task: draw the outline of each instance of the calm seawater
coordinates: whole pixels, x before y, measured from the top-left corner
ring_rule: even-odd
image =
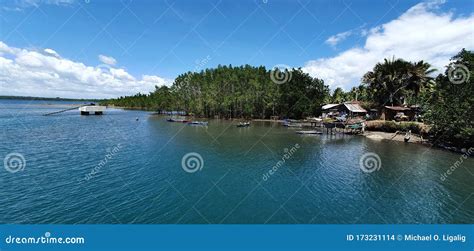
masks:
[[[295,134],[295,130],[270,123],[256,122],[249,128],[238,128],[229,121],[210,120],[208,128],[165,122],[166,117],[153,115],[149,112],[108,109],[104,116],[80,116],[77,110],[47,117],[41,115],[48,112],[59,110],[77,102],[0,100],[0,157],[2,161],[9,153],[20,153],[26,162],[22,171],[10,173],[1,160],[0,179],[0,223],[290,223],[474,223],[474,159],[464,159],[458,154],[411,144],[395,142],[376,141],[359,136],[325,135],[304,136]],[[359,161],[363,153],[375,152],[381,159],[381,168],[371,173],[362,172]],[[202,169],[190,174],[182,168],[182,157],[191,152],[198,153],[203,159]],[[264,181],[263,177],[296,144],[300,145],[278,169]],[[444,182],[439,177],[459,159],[461,164]]]

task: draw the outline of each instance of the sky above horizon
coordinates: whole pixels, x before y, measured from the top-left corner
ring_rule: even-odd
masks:
[[[385,58],[397,57],[411,61],[426,60],[442,73],[449,59],[463,48],[474,50],[474,0],[423,1],[401,0],[388,1],[352,0],[318,1],[296,0],[248,0],[238,1],[222,0],[178,1],[126,0],[122,1],[102,0],[0,0],[0,95],[36,96],[74,98],[106,98],[150,92],[157,85],[171,85],[175,76],[188,71],[197,71],[222,65],[263,65],[270,69],[277,65],[300,67],[311,76],[321,78],[333,89],[340,87],[346,90],[358,85],[363,74]]]

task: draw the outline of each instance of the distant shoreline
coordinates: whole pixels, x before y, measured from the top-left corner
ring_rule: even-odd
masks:
[[[72,98],[65,98],[57,97],[53,98],[49,97],[43,97],[23,96],[0,96],[0,100],[35,100],[54,101],[89,101],[100,102],[104,100],[105,99],[88,99],[76,98],[78,99]]]

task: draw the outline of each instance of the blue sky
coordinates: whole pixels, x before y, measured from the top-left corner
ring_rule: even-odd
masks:
[[[0,73],[0,91],[12,95],[34,95],[80,97],[109,97],[128,94],[138,91],[150,91],[155,84],[170,84],[177,75],[186,71],[193,71],[222,64],[242,65],[247,64],[271,67],[282,64],[292,67],[301,67],[313,76],[323,78],[332,88],[341,87],[347,89],[358,84],[359,75],[385,57],[397,56],[413,60],[425,59],[440,69],[459,48],[474,49],[474,0],[420,2],[407,0],[389,1],[350,0],[340,1],[293,1],[287,0],[199,1],[105,0],[49,0],[9,1],[1,0],[0,19],[0,49],[0,59],[11,65]],[[20,66],[31,72],[31,79],[15,75],[14,70],[19,71]],[[47,79],[38,79],[43,75],[47,75]],[[105,72],[96,75],[98,69]],[[82,86],[86,90],[79,93]],[[66,69],[60,67],[70,64]],[[25,82],[31,82],[27,87]]]

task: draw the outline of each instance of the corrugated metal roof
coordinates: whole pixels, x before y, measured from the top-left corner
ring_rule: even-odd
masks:
[[[365,113],[368,112],[359,105],[360,104],[349,103],[344,103],[344,105],[349,111],[359,113]]]
[[[385,106],[385,108],[396,111],[404,111],[411,110],[411,109],[407,107],[395,106]]]
[[[325,110],[333,108],[339,105],[340,104],[327,104],[322,106],[322,110]]]

